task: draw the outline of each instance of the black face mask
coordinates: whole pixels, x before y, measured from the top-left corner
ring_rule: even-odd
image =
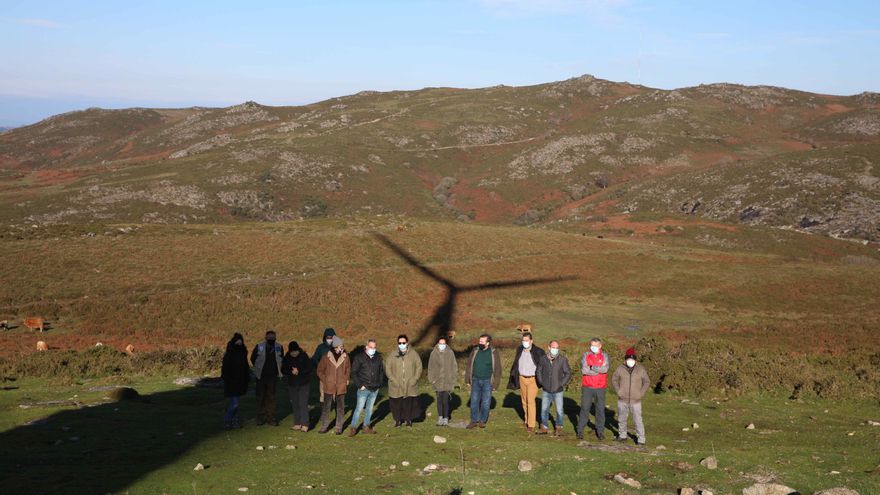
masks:
[[[270,345],[274,345],[276,341],[275,339],[267,339],[266,342]]]
[[[487,350],[489,348],[489,344],[488,343],[484,345],[481,345],[481,347],[483,350]]]

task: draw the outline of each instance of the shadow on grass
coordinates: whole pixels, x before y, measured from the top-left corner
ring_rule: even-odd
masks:
[[[124,400],[57,412],[26,425],[15,427],[0,434],[0,464],[3,468],[0,483],[4,493],[105,493],[119,491],[152,472],[174,462],[204,440],[225,433],[222,420],[225,404],[221,390],[192,387],[147,395],[140,400]],[[243,417],[253,417],[254,401],[252,392],[242,400]],[[246,428],[255,428],[248,422]]]

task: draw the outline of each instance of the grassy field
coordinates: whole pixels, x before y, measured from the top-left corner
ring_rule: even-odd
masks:
[[[772,396],[695,401],[668,394],[651,395],[644,402],[648,448],[621,447],[608,439],[600,445],[592,436],[579,445],[568,422],[563,438],[531,436],[520,427],[519,397],[506,391],[497,391],[488,428],[476,431],[432,426],[436,413],[426,387],[421,388],[429,416],[411,429],[394,429],[383,398],[378,402],[378,435],[339,436],[290,431],[286,396],[279,390],[282,427],[256,426],[251,419],[242,430],[222,431],[223,396],[219,390],[175,387],[172,376],[88,381],[66,387],[46,387],[45,381],[21,380],[0,395],[2,454],[2,484],[5,493],[238,493],[241,487],[252,493],[460,493],[576,493],[673,493],[681,486],[711,489],[716,493],[735,493],[758,480],[781,482],[804,492],[844,485],[865,494],[877,493],[880,483],[876,446],[880,440],[880,427],[866,425],[866,420],[879,420],[876,401],[794,401]],[[123,383],[140,391],[148,402],[131,401],[107,402],[101,398],[108,392],[89,390]],[[21,409],[18,405],[73,397],[91,407],[40,407]],[[452,422],[467,421],[466,391],[457,391]],[[620,471],[643,483],[642,491],[625,487],[609,479]],[[720,468],[711,471],[699,465],[701,459],[715,454]],[[253,393],[243,400],[243,416],[253,417]],[[566,397],[566,415],[575,417],[577,396]],[[522,474],[517,468],[519,460],[530,460],[534,470]],[[440,466],[437,472],[423,473],[429,463]],[[444,444],[433,443],[435,433],[448,439]],[[207,468],[203,471],[192,470],[199,462]],[[617,402],[609,393],[609,407]],[[612,413],[609,429],[616,424]],[[744,428],[754,422],[755,430]]]

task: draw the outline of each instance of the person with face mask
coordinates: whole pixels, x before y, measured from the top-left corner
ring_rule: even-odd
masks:
[[[522,335],[521,345],[517,349],[515,358],[510,370],[507,388],[512,390],[519,389],[524,420],[523,425],[529,433],[534,433],[536,425],[536,400],[539,387],[536,378],[537,366],[545,352],[539,347],[534,345],[531,332],[527,332]]]
[[[334,329],[329,327],[324,330],[322,340],[317,346],[312,356],[313,365],[317,368],[323,357],[323,356],[332,350],[332,345],[333,337],[337,336]],[[323,385],[319,380],[318,387],[319,385],[319,402],[323,403],[324,398]]]
[[[467,366],[465,376],[465,383],[471,390],[470,400],[471,420],[466,429],[473,429],[477,427],[484,428],[488,422],[492,393],[499,387],[502,371],[502,366],[500,354],[491,344],[492,339],[489,334],[484,334],[479,337],[478,345],[473,348]]]
[[[348,355],[344,350],[343,340],[337,336],[333,336],[331,344],[332,348],[330,352],[325,353],[318,366],[317,371],[318,376],[323,386],[323,398],[320,433],[326,433],[329,428],[329,416],[334,400],[336,404],[335,433],[338,435],[342,434],[345,414],[345,395],[349,383],[351,370],[351,363]]]
[[[262,425],[268,423],[278,427],[278,422],[275,416],[276,412],[275,402],[277,381],[282,376],[281,368],[284,351],[282,346],[276,342],[276,334],[274,330],[268,330],[265,335],[265,341],[256,345],[251,354],[251,362],[254,366],[254,374],[257,378],[256,392],[257,404],[257,424]]]
[[[289,398],[292,407],[293,425],[292,430],[307,432],[309,427],[309,417],[308,402],[311,380],[314,370],[312,361],[295,340],[288,344],[288,351],[282,361],[282,373],[286,380]]]
[[[555,436],[561,436],[563,431],[564,419],[563,407],[564,391],[572,375],[568,360],[560,351],[559,342],[554,340],[549,343],[549,352],[544,355],[539,362],[536,376],[543,391],[542,396],[541,425],[539,434],[548,434],[548,428],[549,412],[551,404],[555,404],[556,413],[555,424]]]
[[[242,428],[242,421],[237,415],[240,397],[246,394],[250,379],[250,368],[248,363],[247,350],[241,333],[235,333],[232,338],[227,344],[226,349],[222,362],[221,375],[224,385],[224,394],[229,400],[224,419],[225,429]]]
[[[357,400],[355,409],[353,413],[349,432],[349,436],[355,436],[358,432],[362,413],[366,410],[363,426],[363,433],[374,434],[375,432],[371,425],[373,408],[380,389],[385,379],[385,375],[382,356],[377,350],[377,342],[371,338],[366,344],[363,352],[357,352],[352,359],[352,381],[357,391],[356,394]]]
[[[414,419],[420,416],[421,412],[418,400],[418,382],[423,370],[421,359],[417,352],[409,347],[408,338],[405,334],[397,337],[397,351],[385,361],[385,370],[388,380],[388,391],[391,411],[395,422],[395,428],[405,424],[411,428]]]
[[[627,430],[628,416],[632,415],[637,437],[636,441],[637,445],[644,446],[646,442],[645,430],[642,418],[641,400],[650,387],[650,380],[646,369],[638,361],[634,347],[626,351],[624,363],[617,368],[612,377],[612,385],[618,396],[618,417],[619,431],[618,442],[625,442],[627,438]]]
[[[435,390],[437,395],[437,407],[438,417],[437,426],[448,426],[450,417],[450,403],[451,393],[456,384],[458,375],[456,358],[453,350],[448,347],[448,338],[440,337],[430,355],[428,365],[428,381]]]
[[[589,422],[589,410],[595,400],[595,430],[598,441],[604,440],[605,418],[605,395],[607,384],[607,375],[610,365],[610,358],[606,352],[602,351],[602,343],[600,339],[594,337],[590,342],[590,350],[583,355],[580,361],[582,378],[581,397],[581,408],[577,430],[577,436],[578,440],[583,440],[583,432]]]

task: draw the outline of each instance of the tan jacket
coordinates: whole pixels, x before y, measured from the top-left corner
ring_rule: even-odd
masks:
[[[435,346],[430,355],[428,366],[428,381],[436,391],[452,391],[457,383],[458,373],[457,363],[454,351],[448,346],[446,350],[441,351]]]
[[[384,357],[385,372],[388,380],[388,393],[390,398],[413,397],[417,397],[419,393],[418,388],[418,382],[423,370],[421,359],[415,350],[410,348],[402,357],[398,351],[390,355]]]
[[[344,352],[337,358],[333,352],[329,352],[324,355],[319,363],[317,371],[318,378],[321,382],[321,390],[326,394],[341,395],[345,394],[350,378],[351,364],[348,354]]]
[[[629,403],[639,403],[647,391],[650,387],[650,380],[646,370],[638,361],[632,370],[628,369],[625,364],[621,364],[614,373],[611,380],[612,385],[620,400]]]

